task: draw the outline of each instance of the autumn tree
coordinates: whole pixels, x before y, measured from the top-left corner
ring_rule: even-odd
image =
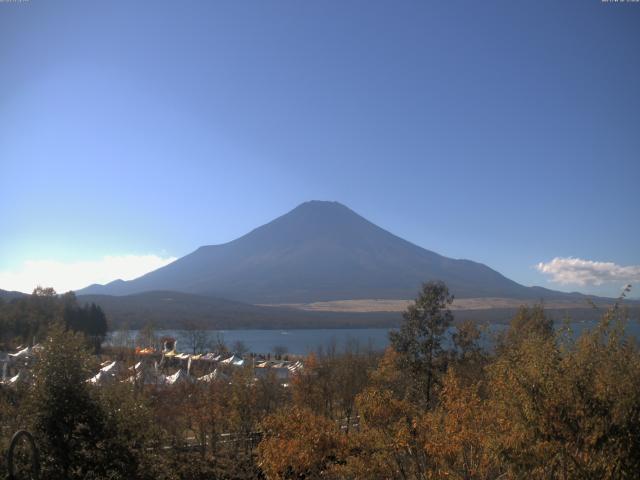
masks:
[[[327,400],[324,394],[320,379],[322,368],[321,362],[316,354],[312,353],[307,356],[304,363],[305,367],[294,374],[291,382],[293,403],[302,408],[307,408],[318,414],[323,414],[327,412],[326,406]]]
[[[159,347],[159,339],[157,335],[155,327],[152,323],[146,323],[142,329],[138,332],[136,340],[136,344],[141,347],[146,348],[148,347],[155,348]]]
[[[336,423],[307,409],[300,407],[293,407],[292,409],[282,410],[266,418],[261,425],[265,436],[258,448],[258,459],[261,468],[269,480],[301,479],[314,479],[325,478],[342,456],[345,440]]]
[[[444,378],[438,406],[434,409],[425,413],[418,423],[420,442],[431,461],[429,468],[430,478],[447,478],[463,480],[479,480],[499,478],[501,471],[491,448],[493,437],[493,416],[481,394],[480,382],[466,385],[467,381],[459,377],[454,369],[450,368]]]
[[[229,423],[232,429],[237,435],[241,441],[236,443],[237,447],[242,446],[247,454],[252,447],[251,441],[251,435],[255,430],[260,419],[258,400],[255,394],[255,389],[253,383],[253,372],[250,366],[242,368],[238,368],[233,371],[231,378],[229,405],[230,409],[228,413],[229,417]]]
[[[552,479],[603,479],[632,478],[640,469],[640,356],[635,343],[628,341],[619,311],[609,311],[594,330],[586,332],[575,341],[565,339],[561,342],[538,328],[526,329],[529,333],[504,349],[489,367],[490,381],[488,387],[491,411],[498,429],[496,451],[507,474],[514,477],[526,475],[531,478]]]
[[[335,398],[333,404],[346,433],[350,432],[355,414],[355,401],[357,394],[363,390],[369,384],[369,372],[371,365],[372,357],[359,352],[356,345],[348,345],[344,352],[330,359],[329,370],[326,375],[328,388],[325,389],[328,394]]]
[[[346,478],[362,480],[373,478],[391,478],[408,479],[425,478],[428,466],[428,458],[418,440],[416,426],[420,413],[418,408],[407,399],[398,399],[391,390],[368,387],[356,397],[356,407],[359,414],[359,426],[347,436],[347,452],[342,462],[333,468],[338,478]]]
[[[265,416],[270,414],[286,405],[289,398],[286,391],[281,382],[281,381],[271,369],[267,369],[267,373],[254,381],[254,393],[260,416]]]

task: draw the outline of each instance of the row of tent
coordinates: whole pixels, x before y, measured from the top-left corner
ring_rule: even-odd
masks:
[[[212,362],[219,362],[223,364],[228,364],[236,366],[243,366],[245,362],[243,358],[235,354],[225,357],[224,354],[209,353],[201,354],[196,354],[178,353],[174,350],[162,354],[167,358],[175,358],[181,360],[186,360],[199,361],[197,360]]]
[[[199,378],[195,378],[190,375],[183,369],[180,369],[172,375],[154,374],[156,373],[140,371],[124,380],[124,382],[131,383],[141,383],[145,385],[174,385],[184,383],[192,383],[196,381],[208,383],[218,378],[219,374],[217,369],[210,373]],[[16,375],[0,382],[1,385],[15,389],[18,385],[32,383],[32,376],[24,369],[19,371]],[[111,384],[116,382],[116,376],[100,370],[96,375],[88,380],[88,383],[99,385]]]
[[[123,382],[147,385],[168,386],[186,383],[209,383],[219,378],[225,379],[229,377],[217,368],[205,375],[198,377],[191,376],[186,370],[181,368],[171,375],[164,375],[157,370],[157,366],[146,368],[140,362],[134,367],[130,367],[131,373]],[[289,365],[277,364],[273,366],[257,365],[254,371],[257,378],[265,378],[271,371],[279,380],[287,380],[291,374],[303,368],[300,361]],[[96,385],[114,384],[123,372],[121,365],[117,362],[110,362],[99,370],[97,374],[89,379],[88,383]],[[31,383],[32,376],[27,369],[21,369],[16,375],[0,382],[4,386],[16,387],[20,384]]]
[[[207,383],[219,378],[228,378],[226,374],[217,368],[208,374],[199,377],[195,377],[189,374],[189,366],[186,370],[181,368],[171,375],[165,375],[159,372],[158,364],[154,363],[153,367],[145,366],[141,361],[131,367],[126,368],[123,363],[116,361],[103,363],[98,373],[87,382],[98,385],[116,382],[118,377],[127,376],[123,381],[130,383],[138,383],[146,385],[172,385],[198,382]],[[286,380],[292,374],[301,370],[303,366],[301,361],[289,362],[262,361],[255,365],[254,372],[257,378],[264,378],[272,371],[279,380]],[[234,365],[239,357],[233,356],[219,362]]]
[[[227,364],[232,364],[236,366],[240,366],[244,365],[244,359],[236,354],[233,354],[229,356],[225,356],[225,354],[220,354],[211,352],[202,354],[197,354],[179,353],[175,350],[163,351],[162,354],[164,358],[174,358],[180,360],[186,360],[199,361],[197,360],[212,362],[219,362]],[[153,355],[159,352],[150,347],[145,348],[137,347],[135,351],[137,355]]]
[[[196,378],[189,374],[191,362],[196,361],[216,362],[222,365],[241,367],[245,365],[245,359],[235,354],[228,355],[213,353],[209,353],[194,355],[173,351],[165,352],[160,362],[161,366],[166,358],[172,358],[188,361],[186,370],[181,368],[172,375],[160,374],[157,362],[153,367],[146,367],[140,362],[133,366],[128,368],[131,372],[126,372],[127,368],[121,362],[115,361],[104,362],[97,374],[88,380],[89,383],[99,385],[115,381],[119,376],[130,375],[123,381],[132,382],[140,382],[144,384],[171,385],[188,382],[208,382],[225,375],[216,368],[209,374]],[[20,369],[17,374],[10,377],[6,375],[8,365],[25,362],[25,366],[43,347],[37,344],[31,347],[18,348],[17,352],[5,355],[0,384],[8,386],[15,386],[21,383],[30,383],[33,377],[28,370],[24,368]],[[303,368],[302,362],[264,360],[256,363],[254,371],[257,378],[264,378],[272,371],[278,378],[283,380],[288,379],[290,374],[294,373]],[[143,349],[137,348],[136,353],[143,355],[156,352],[152,349]]]
[[[218,362],[240,366],[244,365],[244,359],[238,355],[234,354],[227,356],[223,354],[210,353],[202,354],[198,354],[178,353],[174,350],[163,353],[164,357],[169,358],[174,358],[182,360],[191,360],[195,361],[199,360],[213,362]],[[23,348],[19,347],[17,353],[9,353],[7,356],[10,361],[13,360],[29,359],[43,348],[39,343],[31,347],[27,347]],[[137,355],[148,355],[157,353],[154,349],[148,347],[144,348],[137,347],[135,351]]]
[[[257,368],[286,368],[293,373],[303,368],[303,364],[301,361],[297,361],[293,362],[289,361],[264,360],[264,361],[259,362],[254,366]]]
[[[159,371],[158,364],[154,363],[152,367],[139,362],[127,369],[121,361],[104,362],[97,374],[88,380],[88,382],[97,385],[116,382],[119,377],[127,376],[121,381],[146,385],[176,385],[182,383],[190,383],[199,382],[208,383],[219,378],[228,379],[227,375],[218,368],[207,374],[200,377],[195,377],[189,374],[189,366],[186,370],[181,368],[171,375],[165,375]],[[265,378],[271,370],[279,380],[287,380],[291,374],[300,371],[303,367],[302,362],[279,362],[267,360],[256,364],[254,371],[257,378]],[[234,355],[220,361],[221,364],[236,365],[240,357]]]
[[[181,360],[203,361],[214,362],[219,362],[225,364],[230,364],[236,366],[243,366],[245,361],[243,358],[235,354],[228,355],[215,353],[211,352],[203,354],[197,354],[179,353],[172,349],[171,351],[163,352],[163,356],[167,358],[175,358]],[[17,353],[9,353],[7,356],[9,360],[26,360],[31,358],[43,348],[39,343],[31,347],[27,347],[23,348],[19,347]],[[137,355],[148,355],[155,354],[157,351],[149,347],[146,348],[136,347],[135,351]]]
[[[206,375],[197,378],[192,376],[185,369],[180,369],[171,375],[165,375],[157,371],[157,368],[149,369],[151,368],[138,367],[133,374],[121,381],[128,383],[132,383],[148,385],[165,386],[177,385],[178,384],[199,382],[208,383],[218,378],[222,378],[225,376],[216,369],[212,372]],[[117,373],[111,369],[106,370],[103,368],[93,377],[88,380],[89,383],[96,385],[103,385],[117,382]]]
[[[294,362],[284,361],[277,361],[267,360],[255,364],[254,373],[257,378],[266,378],[270,373],[274,374],[277,379],[282,380],[288,380],[291,375],[299,371],[303,368],[302,362],[298,361]]]

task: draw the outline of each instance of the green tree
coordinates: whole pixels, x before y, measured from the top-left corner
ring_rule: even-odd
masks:
[[[480,346],[481,331],[473,321],[466,321],[457,325],[452,335],[452,342],[455,350],[451,356],[456,374],[464,380],[466,384],[472,384],[483,377],[483,369],[487,360],[486,354]]]
[[[108,329],[107,319],[105,314],[101,307],[93,303],[89,306],[85,306],[84,308],[87,318],[87,327],[85,332],[96,354],[100,353],[102,344],[106,336]]]
[[[102,343],[107,335],[108,327],[106,316],[101,308],[94,303],[86,304],[82,307],[78,305],[76,295],[72,292],[68,292],[61,297],[64,322],[67,329],[85,334],[88,344],[92,346],[94,353],[100,353]]]
[[[85,349],[84,339],[80,335],[67,332],[60,326],[54,326],[51,330],[51,334],[44,344],[44,349],[35,368],[35,384],[32,401],[33,427],[43,451],[43,472],[46,478],[57,479],[82,478],[95,473],[100,455],[96,455],[104,432],[102,411],[98,403],[91,395],[86,380],[91,374],[90,366],[91,360]]]
[[[81,334],[68,331],[61,325],[53,325],[34,371],[35,383],[30,400],[31,426],[42,452],[42,462],[43,478],[64,480],[75,479],[115,479],[136,478],[131,474],[137,471],[141,441],[131,433],[143,429],[128,427],[125,422],[139,421],[143,417],[137,405],[124,401],[124,395],[120,394],[117,407],[106,397],[100,398],[100,392],[86,382],[93,372],[92,357],[87,353],[85,340]],[[124,413],[136,411],[133,415]],[[136,448],[128,448],[135,444]]]
[[[524,339],[534,336],[543,340],[547,340],[553,338],[555,333],[552,319],[546,315],[543,304],[539,303],[532,306],[522,305],[512,319],[510,323],[510,327],[498,340],[498,349],[517,347]]]
[[[393,348],[400,354],[398,359],[399,365],[411,377],[412,383],[410,390],[410,394],[413,400],[425,405],[430,405],[432,398],[432,391],[437,372],[442,368],[442,342],[445,334],[453,319],[449,306],[453,301],[453,297],[444,283],[439,281],[433,281],[423,284],[421,293],[403,314],[404,321],[398,332],[390,332],[390,341]]]

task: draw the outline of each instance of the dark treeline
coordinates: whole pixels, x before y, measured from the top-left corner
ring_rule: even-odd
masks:
[[[53,289],[38,287],[33,291],[32,295],[24,296],[8,301],[0,300],[0,344],[11,345],[29,345],[43,341],[50,327],[57,322],[62,323],[67,329],[84,334],[94,351],[98,352],[107,332],[108,328],[106,316],[100,307],[93,303],[80,305],[74,293],[70,292],[58,296]]]
[[[83,337],[60,328],[50,330],[34,371],[34,384],[0,392],[1,450],[6,448],[9,432],[22,427],[33,431],[42,454],[43,473],[50,479],[352,479],[594,479],[632,479],[640,472],[640,354],[635,341],[625,335],[626,313],[619,303],[603,311],[599,325],[577,338],[565,329],[556,330],[541,306],[520,308],[490,353],[478,347],[480,333],[473,322],[456,325],[451,347],[443,334],[454,319],[449,309],[452,298],[443,283],[427,283],[413,305],[407,309],[401,329],[391,336],[391,346],[382,354],[352,344],[343,352],[331,350],[307,356],[303,369],[284,385],[272,375],[256,379],[251,365],[223,371],[210,383],[186,383],[165,389],[121,381],[95,388],[86,382],[104,358],[88,355]]]

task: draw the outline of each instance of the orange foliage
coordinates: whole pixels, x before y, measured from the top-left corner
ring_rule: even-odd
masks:
[[[330,468],[341,457],[345,444],[345,437],[341,435],[338,427],[335,423],[304,408],[294,407],[290,410],[282,410],[266,418],[262,424],[264,437],[258,448],[258,454],[261,467],[268,479],[275,479],[320,478],[325,476]]]
[[[420,423],[420,432],[425,450],[435,465],[429,477],[434,478],[457,478],[466,480],[492,478],[498,477],[491,467],[491,459],[487,443],[491,435],[492,418],[478,392],[478,384],[466,387],[462,385],[462,381],[454,374],[454,370],[450,369],[444,378],[439,407],[423,416]]]

